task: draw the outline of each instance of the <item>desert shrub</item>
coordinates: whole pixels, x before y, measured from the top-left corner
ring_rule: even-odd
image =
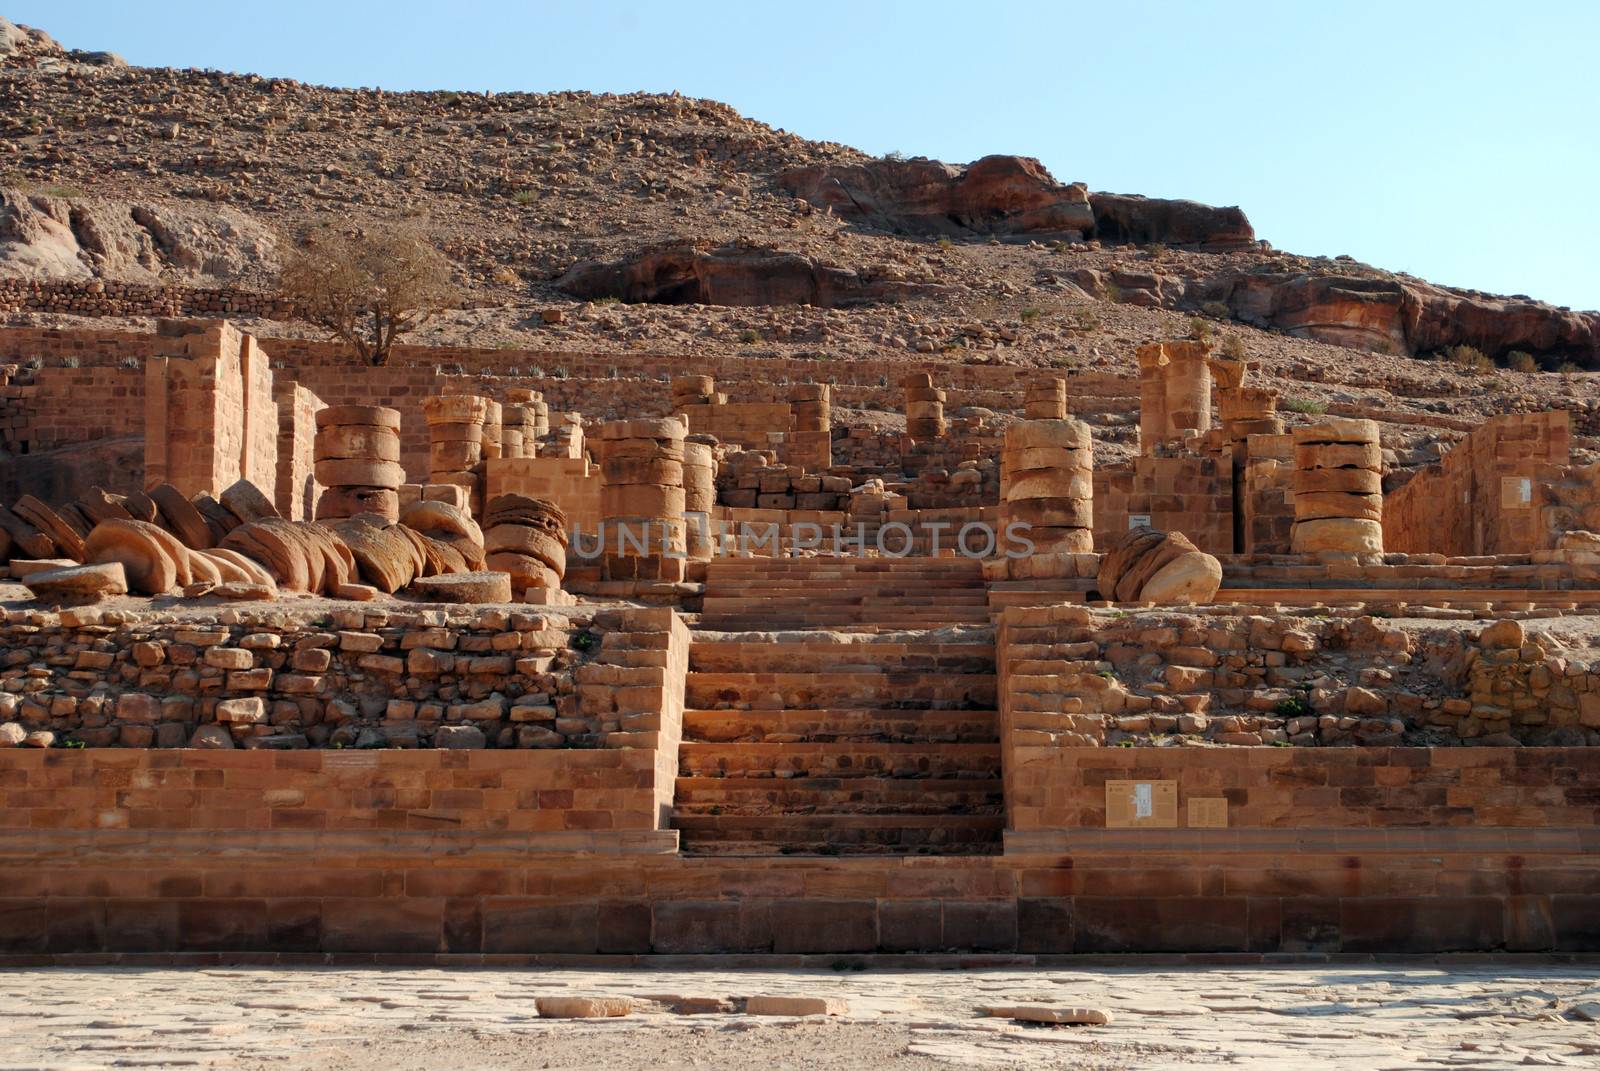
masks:
[[[1556,371],[1561,374],[1567,375],[1584,372],[1584,368],[1576,363],[1569,361],[1565,361],[1558,366]]]
[[[1216,300],[1205,301],[1200,307],[1200,311],[1205,315],[1217,319],[1231,319],[1232,315],[1231,309],[1226,303]]]
[[[1236,334],[1229,334],[1223,341],[1221,349],[1222,355],[1231,360],[1244,360],[1247,356],[1247,350],[1241,337]]]
[[[1445,360],[1470,374],[1481,375],[1493,370],[1495,366],[1493,361],[1476,348],[1465,344],[1448,347],[1441,352]]]
[[[1279,717],[1290,718],[1307,716],[1313,713],[1312,709],[1306,699],[1297,696],[1281,700],[1275,707],[1275,712]]]
[[[355,349],[365,364],[384,366],[394,344],[401,335],[422,326],[454,302],[456,294],[445,257],[418,232],[404,225],[373,233],[348,233],[329,228],[309,234],[286,254],[279,280],[280,293],[294,304],[301,315]]]
[[[1190,317],[1189,324],[1190,337],[1195,340],[1202,341],[1208,340],[1212,335],[1213,330],[1211,322],[1200,316]]]
[[[1321,415],[1327,412],[1326,402],[1305,398],[1289,398],[1280,402],[1280,407],[1288,411],[1308,415]]]
[[[750,344],[762,341],[762,336],[760,332],[753,329],[747,329],[739,332],[738,339],[741,343]]]
[[[1025,322],[1031,322],[1039,318],[1042,314],[1042,310],[1037,307],[1030,306],[1021,310],[1021,319]]]
[[[1539,365],[1535,358],[1529,352],[1518,350],[1510,353],[1507,358],[1506,363],[1507,367],[1514,371],[1524,373],[1530,373],[1538,371]]]

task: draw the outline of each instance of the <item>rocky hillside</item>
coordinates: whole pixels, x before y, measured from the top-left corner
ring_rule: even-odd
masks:
[[[1393,405],[1475,413],[1543,407],[1574,393],[1572,378],[1525,371],[1600,367],[1600,315],[1443,287],[1344,259],[1304,258],[1270,248],[1240,210],[1094,191],[1087,184],[1059,182],[1033,159],[1003,155],[964,165],[880,158],[773,129],[714,102],[658,95],[398,93],[332,89],[250,75],[129,67],[112,55],[79,53],[0,21],[0,280],[109,280],[167,286],[269,289],[282,244],[319,222],[374,228],[404,217],[427,230],[456,266],[467,306],[434,324],[426,338],[483,345],[797,353],[840,359],[866,353],[1060,367],[1129,368],[1135,343],[1195,331],[1215,334],[1311,399],[1377,390]],[[49,322],[52,306],[18,302],[0,314]],[[304,332],[304,324],[257,323],[261,333]]]

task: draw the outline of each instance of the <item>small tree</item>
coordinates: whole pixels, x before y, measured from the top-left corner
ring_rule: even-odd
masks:
[[[450,305],[456,297],[446,260],[418,231],[403,226],[374,233],[347,233],[329,228],[310,233],[287,254],[280,275],[280,292],[295,305],[300,315],[356,349],[364,362],[377,367],[386,364],[392,347],[401,334],[418,328]]]

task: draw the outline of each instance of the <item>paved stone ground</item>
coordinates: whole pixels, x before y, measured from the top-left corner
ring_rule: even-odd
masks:
[[[1361,966],[1335,967],[1014,969],[958,971],[645,970],[203,969],[70,968],[0,971],[0,1071],[157,1067],[403,1071],[452,1068],[758,1068],[762,1071],[871,1067],[916,1071],[959,1067],[1099,1069],[1215,1065],[1246,1069],[1507,1068],[1533,1066],[1600,1067],[1600,1014],[1600,968]],[[688,1006],[733,1009],[743,997],[764,994],[839,996],[849,1001],[848,1015],[829,1020],[752,1017],[724,1009],[685,1015]],[[992,1003],[1090,1006],[1108,1010],[1114,1021],[1102,1027],[1029,1026],[975,1015],[979,1006]],[[645,997],[638,1011],[624,1020],[539,1020],[535,996],[588,994]]]

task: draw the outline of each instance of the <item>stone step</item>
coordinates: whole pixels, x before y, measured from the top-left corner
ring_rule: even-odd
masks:
[[[996,705],[996,679],[993,674],[955,673],[911,669],[857,670],[815,673],[753,672],[692,672],[687,677],[684,705],[696,709],[802,709],[926,707],[940,709],[994,709]]]
[[[702,599],[706,608],[745,601],[803,600],[809,604],[842,604],[878,602],[905,605],[986,605],[989,595],[983,588],[941,588],[930,582],[928,586],[910,585],[887,588],[862,588],[820,580],[793,586],[732,585],[720,584]]]
[[[957,743],[997,741],[998,713],[993,710],[944,710],[940,709],[897,709],[685,710],[683,725],[684,740],[696,742],[768,742],[775,743],[856,741]]]
[[[713,610],[701,613],[699,628],[717,632],[750,632],[772,629],[787,631],[835,626],[835,631],[858,631],[893,629],[928,631],[966,624],[990,624],[990,610],[986,607],[856,607],[806,607],[778,602],[761,607],[744,607],[728,612]]]
[[[760,557],[720,557],[711,562],[717,572],[745,570],[761,572],[771,567],[798,572],[815,572],[830,571],[867,574],[876,573],[938,572],[956,574],[961,573],[982,574],[982,562],[977,559],[952,555],[935,557],[922,555],[864,557],[848,555],[830,556],[770,558]]]
[[[756,743],[684,741],[679,747],[679,776],[768,777],[891,778],[991,778],[1001,775],[999,743],[894,743],[832,742]]]
[[[795,672],[844,671],[858,668],[864,670],[938,670],[947,672],[990,674],[994,672],[993,637],[984,630],[981,634],[987,642],[957,643],[921,642],[830,642],[798,638],[795,642],[704,640],[697,636],[690,649],[690,669],[699,672],[736,672],[740,671]]]
[[[822,813],[806,815],[757,816],[689,815],[673,818],[681,834],[681,850],[686,854],[710,855],[837,854],[999,854],[1004,823],[1004,815],[893,815],[871,816]]]
[[[690,776],[676,779],[675,815],[737,815],[741,816],[830,814],[876,815],[1003,814],[1003,788],[1000,779],[935,778],[905,779],[866,777],[837,778],[813,777],[784,779],[764,778],[725,778]]]
[[[787,632],[837,633],[843,631],[866,636],[891,635],[908,631],[928,631],[947,626],[979,626],[991,623],[991,617],[973,614],[961,619],[948,615],[867,623],[859,620],[827,620],[805,621],[792,619],[778,620],[770,614],[763,618],[752,616],[728,618],[701,619],[700,627],[713,628],[719,631],[754,631],[764,628],[779,628]]]

